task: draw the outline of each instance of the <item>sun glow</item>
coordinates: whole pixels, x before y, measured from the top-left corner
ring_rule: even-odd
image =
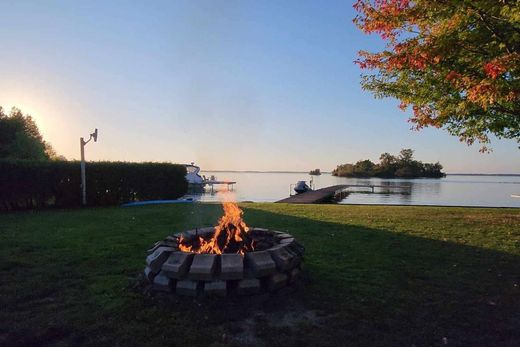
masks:
[[[50,105],[46,102],[42,102],[42,101],[32,97],[32,96],[28,94],[23,97],[18,96],[14,95],[3,95],[0,101],[0,106],[2,106],[4,110],[4,113],[9,113],[13,107],[20,109],[23,114],[31,116],[36,123],[45,140],[49,131],[49,122],[47,122],[45,117],[46,111],[50,109]],[[6,100],[10,101],[7,103],[2,103]]]
[[[66,105],[62,104],[67,100],[60,100],[60,105],[58,108],[56,100],[48,89],[45,93],[37,90],[32,90],[22,91],[13,90],[0,96],[0,103],[5,113],[9,114],[12,108],[15,107],[20,110],[23,114],[31,116],[35,122],[44,140],[52,145],[53,148],[60,154],[70,158],[69,148],[77,149],[75,145],[76,141],[71,141],[70,130],[71,123],[66,121],[61,116],[64,112]]]

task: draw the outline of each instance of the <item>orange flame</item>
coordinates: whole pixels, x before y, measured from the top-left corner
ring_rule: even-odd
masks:
[[[222,203],[224,211],[224,215],[219,220],[214,233],[211,238],[207,239],[200,236],[198,238],[198,242],[190,242],[181,236],[179,242],[179,250],[186,252],[215,254],[230,253],[238,253],[243,255],[247,250],[253,250],[252,242],[247,234],[250,230],[242,219],[243,212],[235,202],[227,201]]]

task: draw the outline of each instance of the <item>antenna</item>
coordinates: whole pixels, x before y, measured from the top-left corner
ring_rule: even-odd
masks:
[[[94,140],[94,142],[97,142],[98,133],[98,129],[96,128],[94,132],[94,133],[91,134],[91,136]]]

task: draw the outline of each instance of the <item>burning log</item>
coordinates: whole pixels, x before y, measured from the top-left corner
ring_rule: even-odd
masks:
[[[214,254],[233,253],[238,253],[243,255],[246,252],[255,250],[254,241],[249,234],[249,229],[242,219],[243,212],[235,202],[223,202],[224,214],[219,220],[218,224],[215,228],[215,232],[209,237],[199,236],[193,240],[181,237],[179,241],[179,249],[185,252]]]

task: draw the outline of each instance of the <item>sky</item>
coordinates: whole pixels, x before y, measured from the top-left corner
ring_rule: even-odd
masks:
[[[376,51],[384,46],[378,37],[364,35],[351,22],[355,15],[351,1],[96,1],[46,1],[0,0],[0,105],[7,109],[16,106],[34,117],[45,139],[52,144],[56,151],[69,159],[79,159],[79,139],[99,127],[99,141],[86,146],[87,160],[194,162],[205,170],[308,170],[316,167],[328,172],[340,164],[367,158],[376,161],[382,152],[398,153],[401,148],[413,148],[417,159],[427,162],[441,162],[448,173],[520,173],[520,151],[515,141],[492,139],[492,154],[480,154],[478,145],[469,147],[442,130],[428,129],[418,132],[410,130],[409,113],[401,111],[393,99],[376,99],[360,87],[360,70],[353,62],[359,49]]]

